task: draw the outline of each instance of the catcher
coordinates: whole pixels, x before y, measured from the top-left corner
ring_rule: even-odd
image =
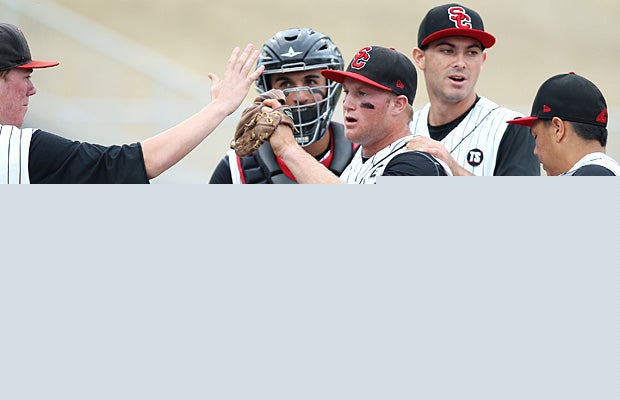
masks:
[[[232,148],[215,168],[209,183],[266,184],[298,183],[284,162],[274,154],[270,145],[265,139],[278,123],[289,126],[291,121],[286,115],[290,110],[294,126],[292,130],[297,143],[313,158],[339,177],[350,161],[357,146],[345,138],[343,125],[331,120],[341,92],[341,85],[336,82],[331,82],[321,75],[320,70],[343,70],[344,62],[339,50],[328,36],[308,28],[295,28],[278,32],[263,45],[257,66],[265,66],[265,71],[256,81],[257,91],[261,94],[250,107],[243,112],[232,142]],[[275,114],[261,116],[259,103],[275,101]]]

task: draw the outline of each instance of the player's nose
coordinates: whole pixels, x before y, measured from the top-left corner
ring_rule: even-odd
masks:
[[[305,89],[294,92],[296,93],[297,100],[296,98],[296,100],[299,104],[304,105],[314,103],[314,98],[312,94],[309,89]]]
[[[344,94],[343,105],[343,110],[350,110],[354,108],[354,104],[350,98],[349,94],[347,93]]]
[[[37,91],[35,86],[30,80],[29,83],[26,94],[28,95],[26,96],[31,96],[37,93]]]
[[[454,61],[454,67],[457,68],[462,69],[466,67],[464,55],[460,52],[456,52],[455,58]]]

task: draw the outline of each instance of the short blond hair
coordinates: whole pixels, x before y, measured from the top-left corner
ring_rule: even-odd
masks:
[[[409,124],[411,121],[412,123],[414,112],[414,110],[412,105],[408,104],[407,107],[407,114]]]

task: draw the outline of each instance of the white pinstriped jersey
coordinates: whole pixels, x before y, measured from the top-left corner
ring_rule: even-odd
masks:
[[[358,149],[351,162],[343,172],[339,178],[349,184],[375,184],[377,177],[381,175],[392,158],[399,154],[407,151],[406,143],[411,140],[413,136],[407,136],[397,140],[381,150],[364,162],[362,158],[362,146]]]
[[[495,170],[500,143],[508,125],[505,121],[524,116],[517,112],[501,107],[485,97],[482,96],[460,124],[455,128],[441,141],[460,166],[472,174],[482,176],[492,176]],[[428,116],[430,108],[430,102],[422,109],[415,112],[409,128],[414,136],[430,136],[428,129]]]
[[[36,129],[29,129],[31,128],[22,129],[9,125],[0,125],[0,184],[30,184],[28,165],[31,136]]]
[[[577,170],[585,166],[590,165],[596,165],[601,166],[613,172],[616,176],[620,176],[620,164],[615,160],[611,157],[601,152],[596,152],[588,154],[582,158],[567,172],[561,175],[567,176],[571,176],[575,174]]]

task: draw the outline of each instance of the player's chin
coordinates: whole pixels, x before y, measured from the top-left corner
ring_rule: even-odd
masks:
[[[357,125],[350,126],[346,126],[345,124],[345,134],[348,139],[351,140],[359,136],[360,134],[360,132]]]
[[[358,128],[357,130],[354,126],[350,128],[345,125],[345,136],[348,140],[353,142],[357,142],[356,138],[357,139],[360,135],[359,134]]]
[[[463,101],[468,98],[468,96],[471,91],[467,88],[463,87],[459,88],[452,87],[444,92],[444,100],[450,103],[459,103]]]

